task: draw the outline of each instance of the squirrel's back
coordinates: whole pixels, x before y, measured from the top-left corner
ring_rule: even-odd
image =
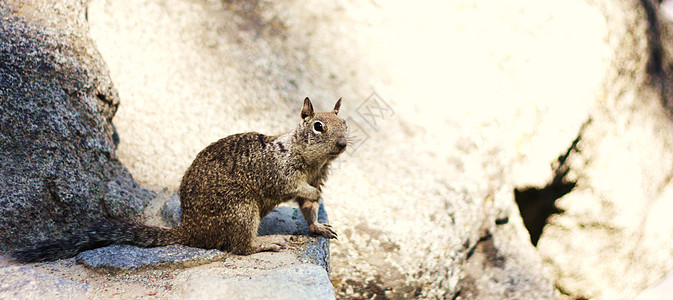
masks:
[[[278,167],[271,152],[265,151],[274,140],[276,136],[269,136],[255,132],[248,132],[231,135],[214,142],[199,152],[194,160],[183,176],[179,190],[180,199],[191,197],[194,193],[199,193],[217,184],[227,182],[237,182],[241,184],[264,188],[260,186],[269,173],[274,172]]]

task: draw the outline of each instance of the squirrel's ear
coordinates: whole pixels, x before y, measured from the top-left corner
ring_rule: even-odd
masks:
[[[311,102],[309,98],[307,97],[306,96],[301,112],[301,117],[304,121],[305,119],[313,117],[314,113],[314,110]]]
[[[338,114],[338,113],[340,109],[342,98],[339,98],[335,105],[334,109],[333,111],[335,115]]]

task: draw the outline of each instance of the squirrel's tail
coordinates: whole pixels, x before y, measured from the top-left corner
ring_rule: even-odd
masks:
[[[25,263],[34,262],[50,261],[72,257],[83,251],[89,250],[114,244],[127,244],[145,247],[154,247],[182,243],[182,232],[180,227],[169,229],[144,225],[144,224],[116,220],[114,221],[105,221],[98,223],[92,225],[80,233],[63,239],[42,241],[33,247],[16,251],[10,255],[17,261]]]

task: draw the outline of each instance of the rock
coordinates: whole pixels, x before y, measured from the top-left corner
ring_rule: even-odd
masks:
[[[258,232],[259,235],[281,234],[288,235],[310,235],[309,227],[299,209],[291,207],[282,206],[274,208],[261,222]],[[324,207],[324,199],[323,199],[318,212],[318,221],[324,223],[328,223],[328,219]]]
[[[298,260],[298,254],[302,251],[301,247],[291,247],[278,252],[262,252],[247,256],[242,256],[220,253],[221,257],[206,263],[205,257],[196,257],[183,261],[171,259],[170,254],[186,253],[191,254],[207,251],[180,246],[145,249],[149,253],[162,253],[166,255],[162,264],[147,265],[137,269],[119,272],[118,265],[112,273],[109,265],[102,269],[93,269],[105,272],[90,272],[90,267],[84,268],[71,259],[22,267],[13,266],[0,258],[0,274],[8,280],[2,281],[14,286],[0,286],[0,295],[18,295],[18,298],[34,298],[30,295],[58,295],[57,298],[83,298],[89,295],[105,298],[117,297],[142,298],[152,297],[161,298],[219,298],[226,294],[227,298],[266,299],[334,299],[334,289],[329,280],[329,276],[323,267]],[[111,247],[105,251],[127,261],[129,252],[139,252],[134,249],[121,250],[126,246]],[[94,255],[94,252],[88,252],[88,259],[114,264],[114,260]],[[26,272],[36,275],[29,278],[36,278],[28,284],[22,284]],[[85,281],[88,285],[81,284],[87,290],[75,289],[69,285]],[[63,288],[58,289],[52,284],[53,279]]]
[[[38,240],[71,234],[87,225],[93,220],[104,218],[137,218],[152,194],[138,185],[117,158],[112,139],[113,131],[111,120],[119,105],[119,99],[110,79],[107,69],[88,34],[85,17],[86,8],[83,2],[63,0],[46,3],[39,1],[3,1],[0,5],[0,107],[0,203],[0,249],[7,250],[19,245],[24,246]]]
[[[232,299],[335,299],[334,290],[327,275],[321,267],[311,264],[301,264],[277,268],[272,270],[256,270],[245,276],[233,276],[229,277],[219,276],[204,276],[195,277],[187,281],[182,290],[182,298],[187,299],[221,298]]]
[[[228,255],[221,251],[212,249],[208,250],[180,245],[172,245],[163,247],[149,248],[144,248],[127,245],[114,245],[106,247],[100,248],[83,252],[76,256],[77,262],[95,270],[115,274],[138,271],[148,269],[189,267],[208,263],[224,259]]]
[[[169,227],[174,227],[179,225],[181,218],[180,219],[181,214],[180,197],[176,194],[172,195],[160,209],[161,220]]]
[[[671,69],[673,45],[670,38],[673,27],[668,21],[660,20],[652,1],[598,1],[594,6],[606,17],[607,31],[603,40],[609,50],[606,54],[608,65],[603,83],[590,113],[590,120],[580,133],[577,149],[573,150],[566,162],[570,180],[576,181],[575,189],[555,202],[556,206],[565,212],[551,217],[542,234],[538,247],[561,292],[571,298],[595,298],[600,299],[633,298],[644,289],[655,284],[673,268],[673,222],[668,213],[673,207],[673,125],[671,121],[672,104]]]
[[[307,224],[300,210],[296,208],[286,207],[277,207],[268,215],[262,220],[258,232],[259,235],[269,235],[274,234],[307,236],[311,235]],[[298,258],[302,261],[308,262],[322,267],[329,273],[331,269],[330,264],[330,243],[328,239],[320,236],[313,236],[304,246],[303,250],[298,253]],[[324,208],[324,199],[319,208],[318,221],[324,223],[329,223],[326,212]]]
[[[478,243],[468,252],[468,256],[463,266],[464,276],[458,285],[457,299],[551,299],[556,298],[549,288],[554,282],[547,276],[534,277],[530,276],[543,268],[542,262],[538,259],[538,255],[533,248],[524,246],[528,241],[528,237],[522,229],[520,220],[508,220],[500,220],[497,225],[491,230],[492,234],[482,237]],[[516,215],[509,217],[519,219]]]
[[[673,275],[669,272],[663,280],[655,285],[649,288],[642,291],[638,296],[633,299],[637,300],[662,300],[670,298],[673,290]]]
[[[83,252],[73,259],[30,265],[26,267],[14,267],[11,262],[0,258],[0,274],[7,278],[22,278],[24,272],[51,273],[50,277],[36,276],[35,282],[45,281],[45,285],[38,285],[29,290],[21,286],[5,289],[17,295],[52,295],[50,278],[64,283],[89,282],[84,292],[62,289],[56,294],[63,298],[80,298],[83,292],[104,298],[123,295],[130,298],[147,297],[170,298],[218,298],[226,295],[228,299],[266,299],[270,298],[287,299],[335,299],[334,289],[329,280],[329,241],[321,237],[310,237],[303,235],[287,236],[289,246],[279,252],[262,252],[247,256],[239,256],[215,250],[207,250],[177,245],[153,248],[143,248],[126,245],[115,245]],[[309,234],[305,223],[302,227],[294,218],[301,216],[297,208],[279,207],[272,212],[269,220],[265,219],[260,228],[264,234],[286,234],[290,233]],[[320,215],[323,221],[326,217],[323,210]]]
[[[51,275],[37,271],[28,267],[16,266],[4,266],[0,268],[0,277],[3,281],[0,281],[0,297],[8,299],[87,299],[88,286],[85,284]]]

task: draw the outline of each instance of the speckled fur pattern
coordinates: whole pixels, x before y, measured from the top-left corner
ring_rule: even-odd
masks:
[[[347,126],[345,121],[337,116],[341,102],[340,98],[331,112],[314,112],[311,101],[307,96],[301,111],[301,122],[293,132],[277,136],[269,136],[254,132],[235,134],[224,138],[208,146],[198,154],[184,175],[178,192],[181,200],[182,220],[180,225],[172,229],[166,229],[125,221],[105,221],[91,226],[81,233],[65,239],[46,241],[30,248],[14,252],[12,256],[18,261],[25,262],[46,261],[71,257],[82,251],[112,244],[130,244],[146,247],[151,247],[178,244],[209,249],[218,249],[244,255],[265,251],[278,251],[285,245],[277,239],[263,238],[256,236],[260,220],[281,202],[297,201],[312,233],[334,239],[337,235],[330,225],[318,223],[317,217],[322,187],[327,177],[330,162],[345,150]]]

